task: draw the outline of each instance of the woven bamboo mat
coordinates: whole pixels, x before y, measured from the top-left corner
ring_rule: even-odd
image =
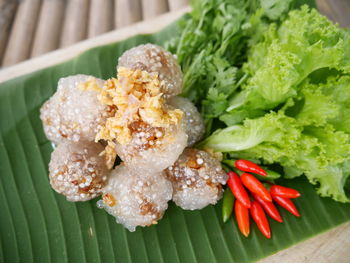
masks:
[[[112,30],[127,26],[136,22],[149,19],[164,13],[174,11],[188,5],[189,0],[0,0],[0,65],[4,67],[12,65],[24,60],[40,55],[59,48],[65,47],[85,39],[93,37]]]

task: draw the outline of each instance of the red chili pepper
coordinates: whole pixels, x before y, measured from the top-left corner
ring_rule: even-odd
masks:
[[[250,228],[249,211],[247,207],[242,204],[239,200],[236,200],[235,203],[235,212],[236,218],[240,232],[246,237],[248,237],[250,232]]]
[[[278,185],[272,185],[270,189],[270,194],[272,195],[279,196],[285,198],[296,198],[300,196],[300,194],[297,190],[290,188],[285,187]]]
[[[259,180],[252,175],[247,173],[243,173],[240,177],[241,180],[244,186],[253,193],[257,194],[259,196],[263,199],[269,202],[272,202],[272,200],[271,196],[269,192]]]
[[[269,223],[264,211],[262,207],[257,201],[253,201],[251,204],[250,212],[253,219],[257,225],[259,229],[266,238],[271,238],[271,233]]]
[[[236,199],[240,201],[246,208],[250,208],[250,200],[247,192],[242,184],[242,183],[239,176],[235,173],[231,171],[231,172],[228,173],[229,178],[227,182],[228,185]]]
[[[250,161],[246,160],[237,160],[235,163],[235,167],[240,170],[245,172],[249,172],[261,175],[262,176],[267,176],[267,174],[263,168],[256,164]]]
[[[254,199],[258,201],[262,206],[266,212],[270,217],[278,222],[282,223],[283,221],[281,217],[279,212],[276,207],[272,202],[268,202],[264,200],[259,196],[255,194],[253,194]]]
[[[291,213],[296,216],[299,217],[300,215],[297,209],[292,201],[292,200],[278,196],[272,196],[274,201],[282,207],[284,208]]]

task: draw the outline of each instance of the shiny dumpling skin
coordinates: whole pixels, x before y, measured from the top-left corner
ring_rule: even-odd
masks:
[[[172,106],[183,111],[184,113],[184,118],[186,126],[186,133],[188,136],[188,146],[192,146],[193,145],[201,139],[204,134],[205,130],[204,122],[202,118],[195,105],[188,99],[183,97],[176,96],[169,99],[168,103]]]
[[[108,106],[101,104],[97,98],[98,92],[93,90],[83,90],[79,88],[79,84],[83,83],[92,78],[91,76],[85,75],[76,75],[59,79],[57,90],[53,96],[40,108],[40,117],[43,123],[44,131],[48,139],[55,143],[58,143],[66,139],[73,141],[85,140],[90,141],[94,141],[99,125],[103,124],[109,115]],[[96,79],[96,84],[102,88],[104,81],[100,79]]]
[[[181,123],[164,129],[152,128],[147,128],[141,127],[140,130],[133,133],[131,141],[125,145],[118,143],[116,145],[116,151],[119,157],[128,165],[138,167],[142,170],[146,170],[154,172],[158,172],[162,171],[174,163],[186,147],[188,137],[185,131],[185,127],[182,120]]]
[[[227,176],[221,167],[220,162],[206,152],[191,148],[186,148],[177,161],[171,166],[165,170],[166,177],[172,182],[174,192],[172,200],[183,209],[188,210],[192,210],[201,209],[210,204],[215,204],[222,196],[222,184],[226,184]]]
[[[158,75],[160,81],[162,94],[166,98],[180,94],[182,89],[182,83],[183,75],[181,69],[174,56],[169,52],[165,50],[161,47],[153,44],[143,44],[128,50],[119,58],[117,67],[123,67],[143,70],[149,73],[153,73]]]
[[[98,155],[103,151],[104,147],[98,143],[85,141],[79,142],[72,142],[67,140],[60,143],[51,154],[51,160],[49,164],[49,177],[52,188],[57,192],[65,196],[68,201],[86,201],[96,197],[102,193],[102,189],[106,182],[109,171],[106,165],[103,157]]]
[[[165,211],[168,207],[168,202],[172,196],[172,186],[162,173],[149,173],[146,171],[141,171],[122,164],[113,170],[103,191],[103,198],[97,204],[98,208],[103,208],[110,214],[115,217],[117,222],[121,224],[130,231],[135,231],[137,226],[149,226],[157,223],[157,221],[161,219]]]

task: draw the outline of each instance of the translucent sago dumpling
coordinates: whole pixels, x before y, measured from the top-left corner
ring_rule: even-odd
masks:
[[[66,196],[68,201],[86,201],[101,195],[103,186],[105,185],[109,171],[105,163],[105,159],[98,154],[103,151],[104,147],[98,143],[85,141],[77,142],[73,142],[66,140],[60,143],[51,155],[51,160],[49,164],[49,177],[52,188],[59,193]]]
[[[119,58],[118,63],[118,68],[122,67],[134,69],[139,69],[147,72],[153,74],[157,74],[159,78],[161,86],[161,91],[165,98],[177,95],[181,93],[182,87],[182,79],[183,77],[181,69],[174,56],[170,53],[159,46],[152,44],[147,44],[141,45],[128,50]]]
[[[172,106],[183,111],[184,113],[184,118],[186,126],[186,133],[188,136],[188,146],[192,146],[193,145],[201,139],[204,134],[205,130],[204,123],[202,118],[196,107],[189,99],[177,96],[176,96],[169,99],[168,103]]]
[[[101,99],[110,105],[113,105],[116,109],[114,116],[109,117],[98,133],[97,138],[107,141],[106,153],[111,153],[111,159],[113,159],[113,149],[127,165],[137,167],[141,170],[148,170],[154,172],[160,172],[174,163],[187,145],[187,137],[183,111],[174,108],[166,104],[166,102],[161,93],[160,82],[157,76],[138,69],[118,68],[118,79],[109,79],[101,95]]]
[[[227,177],[226,173],[222,169],[219,161],[206,152],[191,148],[187,148],[180,156],[178,160],[171,166],[165,170],[166,177],[172,182],[173,188],[173,201],[179,206],[184,209],[190,210],[201,209],[210,204],[214,204],[222,197],[222,184],[226,184]]]
[[[187,145],[187,136],[184,125],[174,126],[166,128],[156,127],[152,127],[144,123],[135,122],[130,125],[132,132],[132,137],[131,141],[124,145],[119,143],[116,144],[116,151],[120,158],[130,165],[133,166],[138,166],[140,169],[159,172],[165,169],[174,163]]]
[[[168,201],[171,200],[172,194],[172,184],[160,173],[148,173],[148,171],[138,171],[123,164],[122,164],[113,170],[103,191],[102,200],[98,201],[97,205],[99,208],[103,208],[110,214],[115,217],[117,222],[123,225],[130,231],[135,231],[136,226],[149,226],[157,223],[157,221],[161,219],[168,206]]]
[[[101,103],[97,97],[98,93],[98,89],[102,87],[104,82],[103,80],[94,78],[86,75],[77,75],[59,79],[58,86],[56,93],[44,104],[40,110],[40,117],[43,123],[44,131],[48,139],[56,143],[66,139],[73,141],[85,140],[90,141],[94,141],[99,125],[104,123],[110,112],[110,107]],[[84,89],[83,84],[90,87],[88,90]]]

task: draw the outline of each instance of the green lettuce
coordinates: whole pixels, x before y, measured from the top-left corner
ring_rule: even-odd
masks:
[[[335,118],[331,119],[330,121],[337,130],[343,131],[350,134],[350,117],[349,119],[350,113],[350,76],[346,75],[339,78],[335,77],[330,77],[327,82],[323,88],[323,91],[326,95],[331,96],[334,101],[341,107],[338,114]]]
[[[327,124],[330,120],[336,118],[340,113],[341,107],[333,100],[331,96],[324,95],[320,87],[310,84],[305,84],[300,87],[300,92],[299,99],[303,105],[298,113],[294,116],[297,120],[299,124],[306,126],[306,125],[323,126]]]
[[[298,94],[299,86],[308,76],[319,69],[326,68],[333,68],[339,70],[348,71],[342,63],[345,51],[348,47],[347,33],[334,24],[325,17],[320,15],[315,9],[310,10],[307,6],[303,6],[300,10],[291,11],[288,18],[279,27],[273,22],[262,38],[262,41],[253,46],[249,52],[248,61],[243,67],[246,73],[251,75],[247,82],[242,87],[242,92],[232,97],[227,111],[255,110],[259,109],[264,110],[268,110],[278,106],[289,98],[294,97]]]
[[[262,117],[254,119],[246,119],[242,125],[232,126],[215,132],[202,143],[204,145],[217,151],[229,153],[232,158],[260,159],[266,164],[278,163],[286,168],[286,173],[290,178],[301,175],[303,172],[311,183],[319,185],[318,191],[321,196],[332,196],[336,201],[346,202],[350,201],[345,192],[344,188],[346,181],[350,174],[350,170],[342,170],[342,167],[350,161],[350,136],[344,132],[335,130],[332,125],[328,124],[323,127],[309,126],[303,126],[299,124],[297,119],[285,115],[281,112],[277,113],[271,112]]]
[[[261,13],[253,16],[250,30],[258,33],[248,44],[249,48],[247,61],[240,70],[245,74],[246,79],[229,99],[226,111],[218,117],[229,127],[217,130],[203,141],[199,146],[212,148],[216,151],[223,152],[227,158],[243,158],[259,160],[266,165],[279,163],[284,169],[286,178],[293,178],[304,174],[312,184],[316,184],[319,195],[343,202],[350,202],[350,198],[347,194],[350,182],[350,71],[349,32],[340,28],[313,9],[304,6],[300,9],[292,11],[282,23],[272,23],[268,26],[255,26],[254,22],[261,18]],[[267,29],[261,34],[263,28]]]

